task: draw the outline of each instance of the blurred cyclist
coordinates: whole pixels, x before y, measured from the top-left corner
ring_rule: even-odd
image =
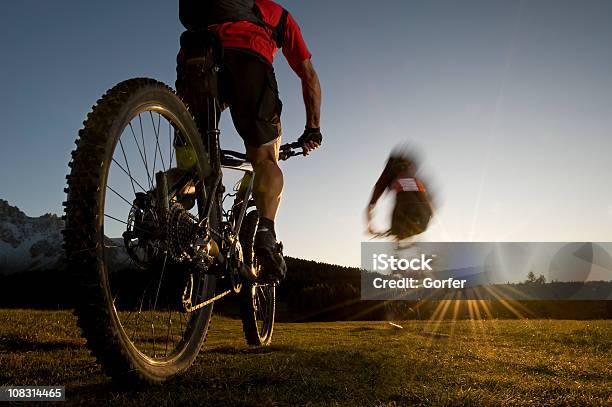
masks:
[[[370,202],[367,209],[368,232],[375,235],[384,236],[391,236],[398,241],[410,238],[425,231],[434,212],[430,197],[423,183],[417,176],[417,166],[415,157],[411,155],[406,147],[399,147],[393,150],[382,173],[375,184]],[[373,211],[379,199],[386,190],[395,192],[395,204],[392,215],[390,229],[386,232],[381,233],[374,230],[372,226]]]

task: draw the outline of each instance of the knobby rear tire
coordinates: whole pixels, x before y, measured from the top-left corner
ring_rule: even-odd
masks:
[[[67,178],[67,200],[64,204],[66,224],[64,232],[64,249],[74,285],[75,301],[75,313],[83,335],[92,354],[103,367],[105,372],[115,380],[130,385],[146,383],[155,384],[163,382],[188,368],[194,361],[205,339],[212,313],[212,305],[205,307],[196,315],[191,316],[181,343],[182,348],[167,363],[157,364],[136,349],[122,327],[112,299],[106,265],[103,257],[105,187],[111,160],[118,139],[135,111],[147,104],[163,107],[189,137],[199,159],[198,164],[202,174],[210,174],[208,157],[193,118],[185,105],[170,87],[151,79],[139,78],[125,81],[112,88],[93,106],[76,141],[77,147],[72,153],[71,171]],[[214,295],[215,281],[211,278],[207,288],[202,291],[209,295]]]

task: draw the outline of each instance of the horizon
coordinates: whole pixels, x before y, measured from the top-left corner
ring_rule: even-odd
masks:
[[[612,283],[612,243],[608,242],[513,242],[493,243],[473,242],[447,243],[421,242],[402,248],[396,247],[396,243],[382,242],[362,243],[362,257],[360,266],[349,266],[304,258],[287,256],[293,260],[316,263],[320,266],[347,268],[362,272],[391,276],[393,268],[378,270],[370,261],[370,252],[387,253],[389,261],[412,258],[420,252],[423,257],[426,253],[430,263],[435,258],[433,269],[428,268],[436,278],[447,276],[468,278],[470,285],[468,289],[478,286],[516,285],[534,283],[540,284],[561,283]],[[47,213],[36,217],[30,216],[19,208],[4,199],[0,198],[0,210],[7,206],[30,219],[39,219],[46,218],[59,219],[62,215]],[[7,261],[13,265],[16,257],[8,258],[4,256],[0,266],[0,277],[20,273],[19,269],[6,273]],[[55,268],[56,264],[47,264],[44,268]],[[28,269],[24,271],[37,272],[40,269]],[[363,245],[369,246],[364,252]],[[535,280],[530,281],[530,273]],[[505,293],[511,297],[513,293]],[[545,279],[540,281],[536,277]]]

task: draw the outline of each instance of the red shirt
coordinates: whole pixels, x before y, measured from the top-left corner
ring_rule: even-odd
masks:
[[[240,21],[238,22],[229,22],[211,26],[210,29],[218,35],[224,47],[229,48],[238,48],[250,50],[260,55],[271,64],[278,49],[275,42],[272,38],[270,29],[262,27],[250,22]],[[299,65],[312,56],[305,43],[298,25],[289,12],[287,19],[282,50],[291,68],[297,72]],[[264,22],[273,27],[278,25],[283,9],[280,5],[270,0],[256,0],[256,4],[260,9]]]

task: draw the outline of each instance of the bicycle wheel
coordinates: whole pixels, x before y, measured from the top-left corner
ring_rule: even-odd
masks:
[[[202,217],[207,198],[205,181],[211,172],[208,156],[196,125],[185,105],[168,86],[151,79],[138,78],[125,81],[112,88],[99,100],[88,115],[72,153],[65,208],[64,248],[73,279],[78,323],[92,353],[112,378],[125,383],[160,383],[186,369],[192,364],[204,341],[212,313],[212,304],[190,313],[181,308],[184,292],[191,291],[195,302],[214,296],[216,280],[203,267],[195,268],[193,259],[203,252],[194,234]],[[176,178],[191,179],[180,189],[166,195],[162,186],[157,187],[156,174],[164,174],[168,183],[182,185]],[[211,216],[209,227],[217,227],[216,216]],[[168,203],[167,207],[155,202],[161,198]]]
[[[265,346],[270,344],[272,338],[275,315],[275,284],[251,284],[244,281],[240,293],[240,309],[244,332],[247,344],[255,346]],[[257,267],[253,249],[254,237],[258,222],[258,215],[257,211],[251,211],[244,218],[240,233],[240,242],[243,249],[244,260],[247,266],[253,265]]]

